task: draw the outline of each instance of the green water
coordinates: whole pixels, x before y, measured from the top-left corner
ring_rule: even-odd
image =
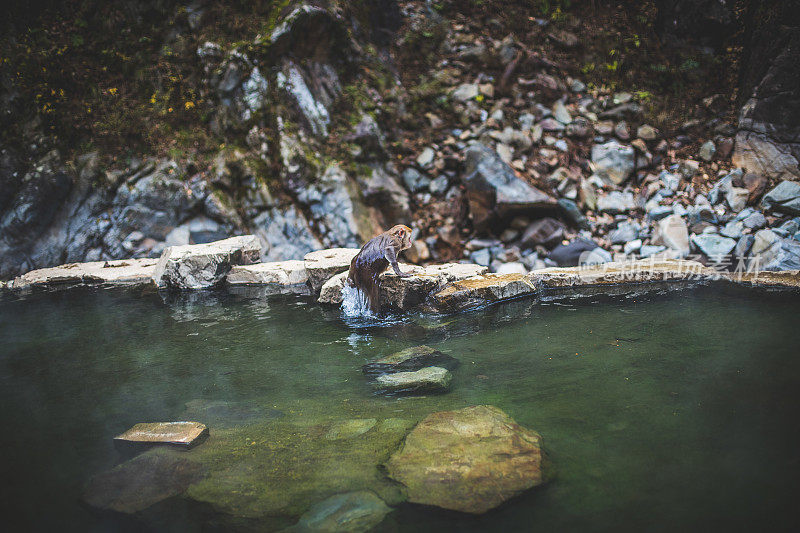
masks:
[[[351,418],[399,419],[411,425],[432,411],[491,403],[540,434],[557,472],[554,480],[478,517],[400,503],[378,529],[382,531],[786,531],[798,529],[797,499],[800,494],[800,299],[797,295],[712,286],[647,296],[550,301],[518,300],[450,318],[408,317],[383,326],[345,322],[338,311],[294,298],[263,299],[251,294],[203,293],[162,299],[157,293],[89,288],[0,298],[0,506],[6,531],[134,531],[138,530],[207,531],[232,527],[269,529],[279,522],[233,519],[216,505],[188,504],[185,498],[172,498],[149,516],[130,517],[94,512],[79,502],[86,480],[122,461],[110,439],[137,422],[180,419],[191,414],[211,427],[210,439],[184,455],[211,462],[231,480],[232,472],[246,472],[248,490],[266,497],[272,487],[258,487],[269,439],[288,438],[287,428],[316,427]],[[418,344],[431,345],[460,359],[449,394],[423,398],[392,398],[374,395],[359,368],[367,360]],[[341,443],[354,448],[373,445],[367,434]],[[317,443],[308,439],[292,453],[312,453]],[[223,484],[195,490],[203,499]],[[242,437],[242,449],[230,444]]]

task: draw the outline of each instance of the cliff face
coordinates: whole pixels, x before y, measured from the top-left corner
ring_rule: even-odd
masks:
[[[322,247],[356,247],[395,222],[414,226],[416,241],[405,257],[414,263],[468,259],[496,270],[524,271],[571,260],[581,249],[609,259],[613,254],[696,253],[703,261],[735,251],[747,257],[755,232],[773,226],[772,242],[792,248],[791,213],[762,206],[759,200],[782,179],[797,180],[799,108],[796,19],[752,2],[632,2],[623,13],[594,2],[551,2],[547,11],[524,2],[460,3],[260,0],[248,3],[151,1],[120,4],[119,9],[92,2],[66,2],[75,16],[62,17],[55,2],[37,0],[37,12],[59,15],[37,21],[17,10],[5,38],[13,67],[0,72],[0,280],[33,269],[64,263],[158,256],[167,245],[207,242],[249,232],[261,238],[265,260],[295,259]],[[727,43],[740,44],[738,99],[724,77]],[[665,217],[680,223],[687,238],[672,250],[658,228]],[[707,31],[696,41],[707,48],[681,44],[701,20]],[[722,248],[704,250],[708,232],[726,232]],[[752,227],[727,230],[752,216]],[[793,197],[781,198],[779,205],[793,205]]]
[[[351,160],[336,158],[326,144],[337,127],[333,106],[347,85],[359,83],[358,66],[368,62],[366,47],[374,55],[395,21],[396,6],[378,3],[349,13],[334,5],[299,4],[283,9],[268,33],[258,36],[255,41],[228,48],[203,41],[196,49],[197,70],[202,73],[198,98],[207,111],[209,128],[218,138],[230,140],[232,146],[223,144],[209,165],[202,167],[183,154],[173,157],[137,156],[112,170],[97,152],[79,155],[68,165],[55,147],[31,162],[9,147],[3,147],[0,171],[0,278],[7,278],[26,270],[60,263],[158,255],[166,245],[209,242],[227,235],[248,232],[260,236],[266,248],[264,259],[301,258],[306,252],[323,247],[356,246],[384,226],[408,218],[408,194],[398,183],[395,169],[388,163],[380,132],[370,115],[363,113],[363,127],[358,128],[351,143],[368,147],[359,159],[358,181]],[[33,154],[50,144],[45,134],[36,131],[41,146]],[[203,2],[194,7],[197,18],[203,15]],[[40,123],[33,119],[31,129],[36,130]]]

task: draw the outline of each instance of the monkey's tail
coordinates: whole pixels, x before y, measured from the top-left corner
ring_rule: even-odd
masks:
[[[363,292],[366,297],[370,310],[376,314],[380,312],[380,286],[378,276],[374,276],[370,273],[364,274],[360,270],[356,270],[347,278],[350,285]]]

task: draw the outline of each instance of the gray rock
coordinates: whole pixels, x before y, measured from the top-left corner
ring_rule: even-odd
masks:
[[[678,174],[671,173],[667,171],[663,171],[659,174],[659,178],[666,188],[672,191],[676,191],[680,189],[681,176]]]
[[[706,233],[698,235],[693,235],[691,239],[695,246],[713,262],[718,263],[722,262],[725,258],[735,247],[737,243],[734,239],[711,233]]]
[[[759,212],[755,212],[742,220],[742,224],[747,228],[756,230],[765,227],[767,223],[765,216]]]
[[[520,179],[512,169],[502,161],[495,151],[482,144],[477,143],[470,146],[466,151],[465,174],[463,178],[474,224],[479,228],[485,226],[495,215],[510,216],[516,213],[556,206],[556,200]]]
[[[792,239],[783,239],[773,232],[767,229],[756,232],[754,242],[750,254],[751,258],[748,267],[753,270],[768,270],[772,271],[789,270],[800,270],[800,242]]]
[[[716,152],[716,147],[713,141],[709,140],[704,143],[700,148],[699,153],[699,157],[705,161],[709,162],[713,159]]]
[[[637,132],[637,137],[642,139],[646,141],[652,141],[657,139],[659,134],[657,130],[653,127],[647,124],[645,124],[638,127]]]
[[[323,137],[327,137],[330,120],[330,114],[324,102],[309,88],[299,66],[290,61],[286,61],[283,69],[276,74],[277,88],[284,90],[305,119],[312,133]]]
[[[421,345],[404,349],[384,357],[374,359],[362,366],[362,370],[365,374],[372,375],[402,372],[416,371],[426,367],[439,367],[453,370],[461,364],[459,360],[438,350],[425,345]]]
[[[419,166],[424,168],[427,167],[433,163],[435,156],[435,151],[430,147],[425,147],[415,160]]]
[[[473,263],[484,266],[488,266],[491,262],[491,254],[489,248],[484,248],[474,252],[470,255],[470,259]]]
[[[657,221],[667,217],[673,214],[674,210],[672,206],[660,205],[656,205],[647,211],[648,217],[652,220]]]
[[[430,181],[429,185],[429,189],[432,195],[442,195],[447,192],[449,185],[449,181],[447,175],[441,175]]]
[[[753,235],[743,235],[738,241],[736,246],[733,251],[733,256],[736,261],[742,261],[747,258],[749,254],[755,239]]]
[[[668,249],[664,246],[660,245],[642,245],[640,249],[640,253],[639,254],[641,258],[647,258],[654,255],[662,252]]]
[[[556,120],[565,125],[566,125],[572,122],[572,118],[570,114],[562,101],[558,99],[553,106],[553,115]]]
[[[747,202],[750,194],[748,189],[732,186],[727,189],[726,196],[726,201],[733,212],[738,212],[745,208]]]
[[[626,243],[638,239],[639,232],[639,228],[631,222],[623,222],[618,224],[617,228],[608,233],[608,238],[612,244]]]
[[[131,514],[142,511],[155,504],[183,493],[190,485],[199,481],[206,476],[206,467],[187,458],[171,455],[163,455],[155,453],[145,453],[106,472],[94,476],[88,483],[82,496],[82,500],[95,509]]]
[[[321,250],[308,253],[303,258],[303,265],[312,291],[316,294],[329,279],[338,274],[349,270],[351,262],[361,249],[355,248],[335,248]]]
[[[783,181],[764,196],[762,200],[762,206],[765,210],[769,210],[788,213],[794,215],[800,215],[800,183],[791,181]]]
[[[501,264],[494,270],[498,274],[527,274],[527,269],[523,263],[515,261]]]
[[[720,234],[726,237],[733,239],[737,239],[741,237],[743,233],[744,224],[739,221],[732,221],[728,223],[720,230]]]
[[[414,168],[410,167],[404,170],[401,176],[406,187],[411,193],[417,193],[426,190],[430,182],[430,178],[424,175]]]
[[[624,244],[623,252],[627,255],[633,254],[638,251],[642,248],[642,239],[635,239]]]
[[[251,235],[231,238],[207,244],[168,247],[162,254],[153,273],[153,280],[159,288],[198,289],[213,287],[223,280],[233,265],[248,264],[258,262],[261,254],[261,244],[257,237]]]
[[[314,236],[305,217],[302,212],[292,205],[282,210],[275,208],[265,211],[253,219],[254,232],[258,237],[263,246],[262,261],[277,261],[293,259],[301,259],[308,253],[314,250],[322,248],[323,244]]]
[[[338,494],[311,506],[300,518],[296,525],[286,530],[287,532],[298,533],[322,532],[327,533],[364,533],[372,530],[379,525],[391,510],[377,495],[370,491],[358,491],[342,494]]]
[[[611,191],[611,192],[598,198],[597,205],[599,211],[612,214],[625,213],[634,209],[635,207],[635,202],[632,192]]]
[[[690,253],[688,228],[683,218],[676,214],[673,214],[659,221],[656,227],[652,240],[653,245],[663,245],[677,252],[681,258]]]
[[[611,253],[599,247],[587,252],[582,253],[579,260],[579,265],[593,265],[607,263],[614,261]]]
[[[559,207],[567,220],[575,227],[579,229],[588,229],[589,225],[588,221],[581,210],[573,200],[562,198],[557,201]]]
[[[520,244],[522,248],[534,248],[539,245],[552,247],[559,243],[564,237],[564,226],[558,221],[549,217],[533,221],[526,229],[521,239]]]
[[[617,141],[612,140],[604,144],[594,145],[591,152],[592,162],[595,173],[614,184],[619,185],[625,182],[633,172],[635,168],[635,152],[632,147],[619,144]]]
[[[311,294],[308,283],[308,277],[303,261],[295,260],[286,260],[288,261],[259,263],[254,264],[233,266],[226,277],[226,283],[230,286],[259,286],[266,289],[260,292],[265,295],[272,294],[294,294],[307,295]]]
[[[454,99],[458,101],[463,102],[473,99],[479,94],[479,89],[477,84],[469,84],[465,83],[457,87],[451,94]]]
[[[426,367],[416,371],[391,373],[377,376],[374,385],[376,389],[385,392],[404,393],[442,392],[447,391],[452,380],[452,375],[449,370],[441,367],[431,366],[433,367]]]
[[[599,246],[595,242],[584,239],[577,239],[567,244],[560,244],[553,249],[549,255],[549,259],[553,261],[559,266],[563,267],[572,266],[577,266],[581,260],[582,254],[595,250]]]
[[[772,228],[772,231],[779,235],[783,237],[790,237],[799,231],[800,231],[800,218],[794,218],[796,219],[789,220],[783,223],[780,227]]]

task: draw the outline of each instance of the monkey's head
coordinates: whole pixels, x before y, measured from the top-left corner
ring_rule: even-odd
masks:
[[[400,244],[400,250],[404,250],[411,247],[411,238],[412,230],[408,226],[402,225],[396,225],[390,229],[388,233],[397,239]]]

